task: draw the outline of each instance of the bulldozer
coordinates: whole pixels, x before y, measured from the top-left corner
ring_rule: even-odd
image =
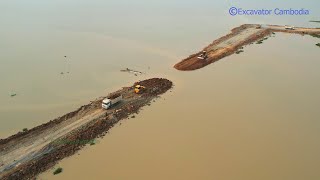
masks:
[[[140,94],[144,92],[145,88],[145,87],[140,85],[136,85],[134,91],[136,94]]]

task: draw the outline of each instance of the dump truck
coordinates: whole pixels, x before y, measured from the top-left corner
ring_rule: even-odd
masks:
[[[295,30],[295,27],[293,26],[285,25],[285,29],[288,30]]]
[[[207,57],[207,52],[206,51],[202,51],[202,52],[197,58],[202,60],[206,60],[208,56]]]
[[[123,98],[121,94],[115,94],[113,95],[112,95],[106,98],[102,101],[102,108],[107,109],[108,109],[114,105],[120,102]]]

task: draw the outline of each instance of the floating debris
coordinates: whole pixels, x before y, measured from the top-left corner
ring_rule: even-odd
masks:
[[[237,49],[236,54],[241,54],[239,53],[245,52],[241,49],[239,50],[238,51]]]
[[[14,93],[9,96],[13,97],[18,96],[16,95],[18,94]]]
[[[60,74],[63,75],[65,73],[61,72]]]
[[[97,144],[95,142],[91,142],[90,145],[91,146]]]
[[[64,170],[60,167],[56,169],[53,173],[55,175],[60,173]]]
[[[311,34],[309,35],[316,38],[320,38],[320,34]]]
[[[263,40],[260,40],[255,43],[257,44],[262,44],[263,42]]]
[[[119,71],[124,72],[126,72],[134,74],[135,76],[143,74],[143,72],[138,71],[127,68]]]

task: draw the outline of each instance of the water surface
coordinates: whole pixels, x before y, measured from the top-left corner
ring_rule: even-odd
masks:
[[[80,151],[80,155],[65,159],[58,165],[64,168],[64,172],[57,176],[52,176],[52,169],[40,176],[40,179],[135,179],[319,179],[320,175],[318,169],[320,161],[319,124],[320,115],[318,109],[320,105],[318,59],[320,51],[315,45],[319,40],[306,36],[279,34],[260,45],[246,47],[243,54],[228,57],[203,69],[191,72],[180,72],[171,68],[177,61],[200,49],[232,28],[244,23],[290,24],[310,27],[318,25],[307,21],[319,16],[319,1],[291,1],[291,6],[310,8],[314,13],[307,17],[230,17],[227,11],[233,2],[191,1],[98,1],[69,0],[43,1],[29,0],[31,1],[0,1],[1,22],[0,35],[0,84],[0,137],[5,137],[26,127],[31,128],[77,108],[95,98],[138,80],[156,76],[170,78],[175,84],[173,91],[166,94],[159,100],[143,110],[136,118],[124,121],[111,130],[109,134],[96,145]],[[253,7],[268,6],[290,6],[284,2],[272,1],[255,3],[243,1],[243,6]],[[137,77],[119,71],[127,67],[147,73]],[[17,93],[17,97],[11,98],[10,93]]]

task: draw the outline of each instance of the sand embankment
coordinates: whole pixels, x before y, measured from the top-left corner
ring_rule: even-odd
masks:
[[[60,160],[68,156],[72,155],[83,147],[86,143],[95,138],[103,136],[113,125],[124,118],[128,118],[130,114],[137,113],[141,107],[149,104],[151,100],[164,93],[172,87],[172,82],[166,79],[156,78],[150,79],[138,82],[141,85],[145,86],[146,90],[141,94],[135,94],[133,89],[135,84],[130,87],[125,87],[113,93],[109,94],[109,97],[116,93],[120,93],[124,99],[118,104],[107,110],[101,109],[101,102],[105,97],[98,98],[90,103],[81,107],[77,110],[44,124],[36,127],[25,132],[20,132],[5,139],[0,139],[0,179],[30,179],[42,172],[55,165]]]
[[[293,30],[285,29],[285,26],[269,25],[249,24],[245,24],[231,30],[231,33],[216,40],[208,46],[199,52],[191,55],[187,58],[176,64],[173,66],[178,70],[187,71],[199,69],[219,60],[236,52],[243,46],[252,43],[265,37],[269,35],[273,32],[279,32],[300,34],[304,35],[305,34],[320,34],[320,28],[296,28]],[[198,57],[202,51],[206,51],[208,57],[205,59],[199,59]]]

